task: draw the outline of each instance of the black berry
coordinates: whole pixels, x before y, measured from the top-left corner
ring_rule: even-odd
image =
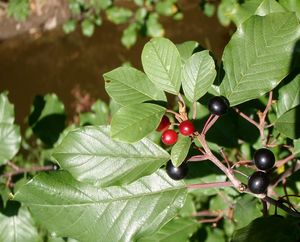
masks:
[[[186,163],[185,162],[183,163],[178,167],[173,166],[172,162],[170,161],[169,160],[166,166],[166,171],[170,178],[172,178],[174,180],[180,180],[187,176],[188,171],[188,167]]]
[[[176,132],[173,130],[169,129],[165,131],[164,131],[161,138],[162,142],[167,145],[172,145],[176,143],[178,138],[178,136]]]
[[[249,177],[248,184],[248,188],[252,193],[256,194],[260,194],[265,193],[269,184],[269,179],[266,173],[265,173],[261,171],[256,171]]]
[[[265,148],[262,148],[258,150],[254,153],[254,162],[257,168],[261,170],[268,170],[272,168],[274,166],[275,162],[275,157],[272,151],[269,150]]]
[[[193,134],[195,130],[194,126],[192,122],[188,120],[184,120],[186,121],[181,122],[179,126],[179,130],[182,135],[187,136],[191,135]]]
[[[213,114],[220,116],[224,114],[228,111],[230,105],[228,100],[223,96],[215,96],[209,100],[208,107],[209,111]]]

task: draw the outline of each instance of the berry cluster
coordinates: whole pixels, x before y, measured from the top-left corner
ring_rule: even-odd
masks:
[[[275,162],[275,157],[273,153],[269,150],[265,148],[261,148],[254,153],[254,158],[253,158],[255,165],[260,171],[257,171],[252,174],[249,178],[248,183],[248,187],[251,192],[255,194],[260,194],[265,193],[269,184],[269,179],[267,173],[265,172],[269,170],[274,166]]]

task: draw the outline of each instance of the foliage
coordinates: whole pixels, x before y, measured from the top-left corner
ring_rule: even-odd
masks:
[[[79,121],[67,127],[64,106],[55,94],[36,97],[28,120],[28,128],[22,141],[18,126],[14,122],[14,109],[5,92],[0,94],[0,156],[1,160],[0,179],[0,222],[1,226],[0,242],[13,238],[17,241],[135,241],[239,241],[298,241],[300,237],[298,221],[291,217],[299,217],[299,155],[300,151],[299,118],[299,70],[293,70],[294,47],[300,37],[300,25],[296,15],[286,10],[281,12],[276,1],[268,1],[268,5],[262,4],[238,25],[237,30],[226,47],[222,59],[223,71],[207,50],[201,50],[198,43],[192,41],[176,45],[166,38],[155,37],[146,44],[141,54],[144,73],[132,67],[119,67],[104,74],[105,88],[111,98],[110,106],[98,99],[89,109],[79,114]],[[255,150],[267,146],[276,156],[275,166],[266,173],[271,181],[266,194],[253,194],[247,189],[248,177],[257,170],[252,161]],[[156,130],[163,116],[167,114],[172,124],[169,128],[178,132],[178,124],[186,120],[191,120],[196,130],[190,137],[179,134],[178,142],[172,146],[165,146],[160,140],[162,134]],[[210,115],[207,105],[212,96],[222,95],[230,101],[230,110],[222,116]],[[174,181],[166,174],[165,165],[170,159],[176,167],[185,162],[189,170],[187,177],[182,181]],[[119,10],[110,14],[122,22],[129,16],[128,11]],[[101,9],[110,7],[110,1],[90,1]],[[171,14],[160,6],[156,10],[167,15]],[[81,11],[80,7],[73,1],[74,11]],[[10,226],[18,226],[13,229],[4,229]],[[139,4],[144,1],[134,1]]]

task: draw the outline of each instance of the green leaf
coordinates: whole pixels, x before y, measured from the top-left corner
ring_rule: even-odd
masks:
[[[174,94],[179,94],[181,71],[181,58],[179,53],[176,47],[170,40],[163,38],[152,38],[144,47],[142,54],[142,64],[145,72],[151,81],[159,88],[165,91]]]
[[[160,24],[159,19],[159,15],[156,13],[151,13],[146,20],[146,25],[147,35],[151,37],[162,37],[164,34],[164,30],[162,25]]]
[[[80,125],[92,124],[93,125],[103,125],[108,124],[109,120],[109,110],[108,105],[104,102],[100,100],[98,100],[91,106],[91,110],[94,112],[90,112],[80,113]]]
[[[10,103],[8,97],[7,98],[7,93],[4,92],[0,94],[0,123],[8,123],[13,124],[14,122],[14,105]]]
[[[171,242],[178,241],[183,242],[188,241],[189,238],[195,233],[199,226],[200,225],[196,221],[191,218],[178,218],[172,220],[159,230],[159,231],[152,235],[148,237],[144,237],[138,240],[137,242]]]
[[[215,5],[214,5],[210,3],[206,3],[204,6],[204,10],[203,11],[206,16],[211,17],[212,17],[215,12]]]
[[[67,172],[59,171],[58,172],[42,173],[35,177],[18,191],[15,195],[15,199],[27,205],[37,221],[49,230],[58,236],[69,237],[82,241],[102,241],[125,242],[134,241],[143,236],[147,236],[152,234],[175,216],[177,212],[183,205],[187,193],[183,182],[173,181],[163,171],[159,171],[150,176],[144,177],[129,185],[123,186],[116,186],[100,189],[100,188],[76,181]]]
[[[29,0],[9,0],[8,3],[7,10],[7,14],[10,18],[12,15],[15,19],[15,20],[23,22],[27,19],[28,16],[30,11]]]
[[[294,148],[294,152],[293,153],[297,156],[299,156],[300,154],[300,137],[299,139],[293,140]]]
[[[295,12],[299,20],[300,18],[300,2],[297,0],[279,0],[279,3],[287,9],[292,12]]]
[[[263,16],[267,15],[271,13],[281,12],[285,12],[285,10],[279,3],[274,0],[264,0],[259,6],[256,10],[255,13],[257,15]]]
[[[13,158],[18,151],[20,147],[21,139],[20,130],[19,126],[13,124],[1,123],[0,124],[0,165],[4,164],[7,161]]]
[[[120,7],[112,7],[108,9],[107,8],[106,12],[108,20],[116,24],[122,24],[128,21],[132,15],[133,14],[131,10],[126,8]]]
[[[227,97],[232,106],[239,104],[258,97],[273,89],[289,72],[289,67],[291,59],[291,55],[295,42],[299,36],[300,32],[300,27],[297,19],[293,13],[273,13],[263,17],[259,16],[253,16],[246,21],[239,27],[226,47],[223,56],[224,69],[226,74],[220,87],[223,95]]]
[[[293,220],[274,215],[274,216],[258,218],[253,221],[247,226],[236,231],[235,232],[231,241],[232,242],[247,242],[262,241],[266,242],[270,241],[275,242],[294,242],[299,240],[300,236],[299,228],[298,224],[299,220]]]
[[[124,106],[132,104],[141,103],[145,101],[152,100],[159,100],[166,101],[166,97],[163,91],[158,89],[148,78],[144,73],[136,69],[131,67],[123,66],[104,74],[103,76],[105,80],[105,88],[108,94],[118,103]]]
[[[158,14],[165,16],[170,16],[177,12],[177,7],[174,5],[174,1],[166,0],[168,1],[158,1],[156,4],[155,9]]]
[[[216,76],[215,64],[214,61],[210,55],[208,50],[198,52],[192,55],[185,63],[182,72],[182,87],[185,95],[190,102],[195,102],[201,97],[206,94],[206,93],[213,83]]]
[[[279,94],[277,106],[277,117],[279,117],[289,110],[299,105],[300,103],[300,75],[297,75],[293,80],[286,85],[280,88],[279,90]]]
[[[59,163],[61,167],[71,173],[74,178],[80,181],[86,182],[102,186],[118,185],[131,182],[143,176],[151,174],[165,163],[169,158],[169,154],[153,142],[146,138],[133,144],[127,144],[118,142],[111,139],[109,127],[104,126],[96,127],[90,127],[86,126],[68,133],[61,143],[54,151],[53,156]]]
[[[84,19],[81,24],[81,27],[83,35],[88,36],[86,37],[91,37],[93,35],[95,28],[94,23],[88,19]]]
[[[71,32],[75,31],[76,27],[76,21],[74,20],[71,20],[67,21],[65,24],[64,22],[63,29],[66,34],[72,33]]]
[[[190,147],[192,143],[190,137],[186,136],[179,135],[178,140],[174,146],[172,147],[171,154],[171,160],[173,165],[177,167],[181,165],[187,156]]]
[[[6,215],[0,213],[0,241],[3,242],[37,242],[41,241],[38,234],[37,229],[35,226],[34,222],[30,214],[26,208],[20,208],[17,215],[9,216],[4,216]]]
[[[290,110],[283,115],[278,118],[275,123],[274,127],[281,133],[289,138],[294,139],[296,139],[300,137],[299,121],[300,119],[300,108],[299,106],[295,108]]]
[[[234,215],[234,219],[237,224],[237,228],[239,228],[243,227],[247,225],[254,219],[262,215],[257,206],[257,198],[254,197],[250,195],[245,195],[238,199],[235,208]]]
[[[137,39],[137,29],[138,31],[137,24],[135,23],[133,23],[129,25],[123,32],[121,40],[122,44],[127,48],[129,48],[135,44]]]
[[[186,42],[179,44],[176,45],[177,48],[180,54],[182,63],[184,64],[192,55],[196,49],[200,46],[198,42],[194,41],[186,41]]]
[[[140,140],[149,134],[157,128],[162,117],[165,112],[165,108],[154,104],[146,103],[142,103],[140,104],[135,104],[123,107],[118,110],[114,115],[112,119],[111,126],[111,135],[113,139],[129,143],[132,143]]]

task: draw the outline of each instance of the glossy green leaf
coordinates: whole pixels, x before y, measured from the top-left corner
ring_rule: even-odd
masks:
[[[240,228],[245,226],[249,224],[251,221],[260,216],[262,216],[262,214],[258,208],[257,205],[258,199],[250,195],[245,195],[240,198],[237,201],[235,208],[234,215],[234,219],[237,224],[237,228]]]
[[[300,103],[300,75],[297,75],[291,82],[284,86],[279,89],[279,94],[277,106],[277,117],[279,117],[289,110],[299,105]]]
[[[4,92],[0,94],[0,123],[8,123],[13,124],[14,122],[14,105],[10,103],[8,97],[7,98],[7,93]]]
[[[144,177],[129,185],[123,186],[116,186],[100,189],[100,188],[76,181],[66,171],[57,171],[59,172],[44,173],[40,174],[34,178],[19,190],[15,195],[15,199],[27,205],[37,221],[49,230],[59,236],[73,238],[83,242],[94,241],[102,241],[125,242],[135,241],[137,238],[150,235],[156,231],[175,216],[178,210],[183,206],[186,194],[185,186],[183,182],[174,181],[169,178],[164,171],[159,171],[149,176]]]
[[[112,119],[111,126],[111,135],[113,139],[129,143],[132,143],[140,140],[156,129],[162,117],[165,112],[165,108],[154,104],[146,103],[139,104],[135,104],[123,107],[118,110],[114,115]]]
[[[206,94],[206,93],[213,83],[216,76],[215,63],[211,56],[209,55],[209,51],[205,50],[205,51],[198,52],[192,55],[185,63],[182,72],[182,87],[185,95],[190,102],[195,102],[201,97]]]
[[[127,22],[132,15],[133,14],[131,10],[126,8],[120,7],[111,7],[106,10],[107,18],[112,22],[116,24],[121,24]]]
[[[273,13],[263,17],[259,16],[253,16],[246,21],[239,27],[226,47],[223,56],[224,69],[226,74],[220,87],[223,95],[227,97],[232,106],[239,104],[258,97],[273,89],[288,73],[291,59],[291,55],[295,42],[300,35],[300,26],[296,16],[292,13]]]
[[[176,46],[180,54],[182,63],[184,64],[186,61],[186,60],[190,58],[194,52],[199,46],[199,43],[196,41],[187,41],[180,44],[177,44]]]
[[[148,237],[141,238],[136,242],[174,242],[176,241],[185,242],[195,233],[199,226],[199,222],[198,224],[194,219],[190,218],[177,218],[175,219],[174,219],[168,223],[157,232],[154,234]]]
[[[0,213],[0,241],[3,242],[37,242],[41,241],[36,227],[32,218],[29,212],[26,208],[20,208],[17,215],[9,216]]]
[[[293,220],[274,215],[273,216],[258,218],[253,221],[247,226],[238,230],[234,233],[233,238],[230,242],[252,242],[256,241],[273,242],[294,242],[300,240],[300,232],[298,222],[298,220]]]
[[[186,136],[179,135],[178,140],[174,146],[172,147],[171,154],[171,160],[174,166],[178,167],[179,166],[180,166],[187,156],[190,147],[192,143],[190,137]]]
[[[296,139],[300,137],[299,121],[300,119],[300,108],[299,106],[295,108],[290,110],[276,120],[275,125],[274,127],[281,133],[289,138],[294,139]]]
[[[118,103],[124,106],[132,104],[141,103],[145,101],[152,100],[161,100],[166,101],[166,97],[163,91],[158,89],[148,78],[144,73],[136,69],[131,67],[124,66],[113,70],[103,75],[105,80],[105,88],[108,94]]]
[[[71,173],[77,180],[103,186],[118,185],[131,182],[141,177],[152,173],[164,164],[169,158],[169,154],[153,142],[146,138],[133,144],[127,144],[118,142],[111,139],[109,127],[105,126],[95,127],[89,127],[87,126],[82,128],[69,132],[58,147],[54,150],[53,157],[57,160],[61,167]]]
[[[152,82],[159,88],[167,92],[174,94],[178,94],[180,86],[181,70],[181,58],[179,53],[176,47],[170,40],[163,38],[152,38],[144,47],[142,54],[142,62],[144,70],[147,75]]]

